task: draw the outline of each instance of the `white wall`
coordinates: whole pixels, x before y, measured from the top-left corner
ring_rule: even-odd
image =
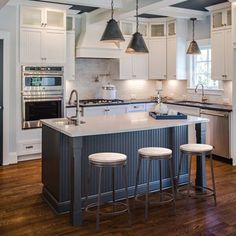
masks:
[[[4,6],[0,11],[0,31],[6,31],[10,33],[10,82],[9,80],[10,85],[10,89],[11,93],[9,97],[10,97],[10,121],[9,119],[10,127],[10,147],[9,145],[10,152],[14,153],[16,150],[16,85],[15,87],[16,79],[16,62],[17,40],[16,42],[17,34],[16,28],[17,16],[17,12],[16,7],[12,6]]]

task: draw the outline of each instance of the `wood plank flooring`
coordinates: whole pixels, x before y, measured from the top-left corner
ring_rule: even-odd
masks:
[[[97,233],[95,229],[95,217],[87,215],[84,226],[78,228],[72,227],[69,223],[69,214],[59,216],[53,213],[53,212],[42,199],[41,194],[42,187],[41,182],[41,160],[34,161],[24,162],[15,165],[4,167],[0,167],[0,236],[22,236],[39,235],[43,236],[60,235],[78,235],[82,236],[95,235],[129,236],[133,235],[138,236],[164,236],[203,235],[216,236],[236,235],[236,168],[226,164],[215,161],[215,169],[218,205],[214,208],[213,199],[201,200],[191,199],[188,204],[185,200],[180,198],[177,202],[176,215],[173,214],[172,206],[155,206],[150,209],[150,216],[147,222],[144,221],[144,209],[142,205],[138,205],[136,209],[132,209],[132,226],[127,225],[127,215],[103,219],[101,225],[101,230]],[[207,166],[208,171],[210,166]]]

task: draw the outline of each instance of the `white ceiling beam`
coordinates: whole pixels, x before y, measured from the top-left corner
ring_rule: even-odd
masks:
[[[80,5],[94,7],[105,8],[109,9],[111,6],[111,0],[48,0],[48,1],[57,3],[61,3],[73,5]],[[114,3],[114,7],[117,8],[122,8],[122,0],[115,0]]]
[[[8,2],[10,0],[1,0],[0,3],[0,9],[4,7]]]
[[[139,14],[146,13],[150,11],[155,9],[156,10],[164,8],[169,6],[175,4],[186,1],[187,0],[140,0],[139,3]],[[118,20],[126,19],[132,17],[136,15],[135,5],[136,1],[132,0],[126,0],[122,9],[116,9],[115,12],[115,19]],[[93,15],[89,18],[89,23],[92,24],[100,23],[101,22],[109,19],[110,17],[110,12],[108,11],[106,12],[101,14]]]

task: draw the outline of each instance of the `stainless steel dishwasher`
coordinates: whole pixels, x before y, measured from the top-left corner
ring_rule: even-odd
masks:
[[[217,155],[218,156],[226,158],[230,158],[230,144],[229,119],[229,112],[218,111],[202,109],[200,111],[201,117],[203,117],[209,119],[209,122],[207,123],[206,142],[206,143],[211,145],[214,147],[213,154]]]

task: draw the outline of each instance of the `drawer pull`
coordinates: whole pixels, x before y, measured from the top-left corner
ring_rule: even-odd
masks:
[[[27,146],[24,148],[28,149],[32,149],[34,147],[32,146]]]

